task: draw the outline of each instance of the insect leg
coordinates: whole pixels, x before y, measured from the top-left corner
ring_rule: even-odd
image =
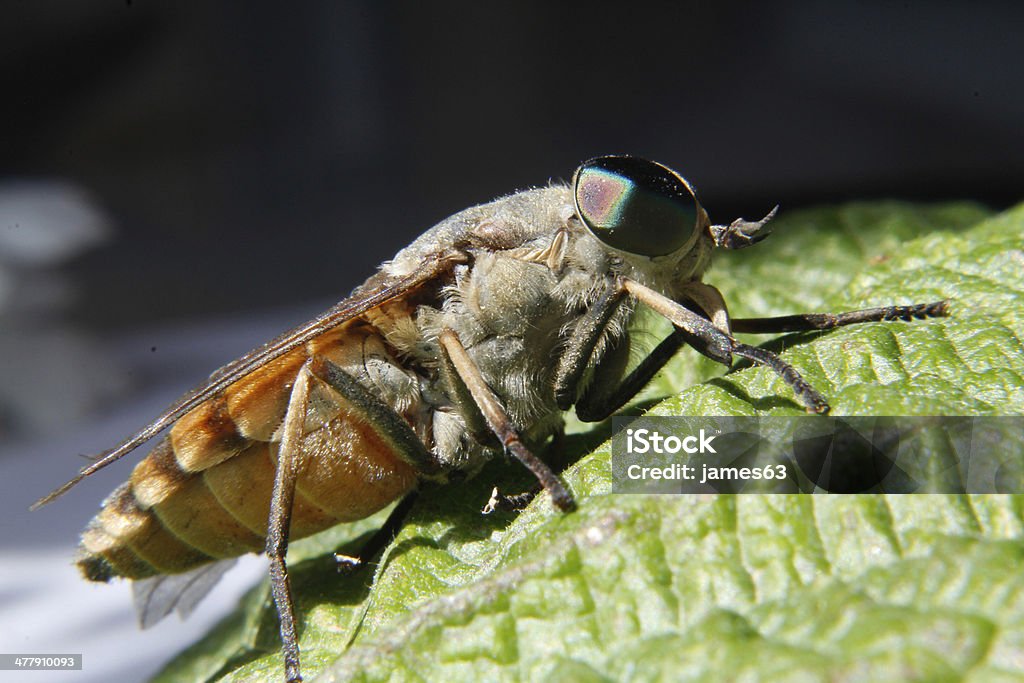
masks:
[[[542,488],[539,483],[529,490],[516,494],[501,494],[496,486],[493,490],[490,499],[481,512],[486,515],[498,511],[509,511],[513,512],[520,511],[526,508],[533,499],[541,492]]]
[[[531,471],[540,483],[551,495],[554,505],[564,511],[574,508],[573,498],[549,467],[526,448],[500,401],[483,379],[475,363],[466,351],[455,332],[446,328],[439,336],[439,341],[443,350],[448,356],[458,375],[468,390],[492,432],[498,437],[507,453],[513,456]]]
[[[403,498],[393,509],[383,524],[358,551],[356,556],[335,553],[335,558],[339,571],[353,570],[374,557],[393,541],[398,532],[404,524],[407,517],[418,497],[418,491],[412,491]]]
[[[308,366],[310,373],[327,384],[341,396],[376,433],[379,438],[390,447],[391,452],[412,466],[421,474],[435,474],[439,469],[438,463],[409,425],[395,410],[374,395],[347,372],[326,358],[317,356],[310,359]]]
[[[392,452],[424,473],[436,471],[437,463],[406,422],[389,406],[373,395],[346,372],[324,357],[313,357],[303,366],[296,376],[284,422],[270,512],[266,550],[270,563],[272,593],[279,612],[287,681],[300,681],[298,647],[296,637],[293,601],[285,558],[287,553],[289,525],[297,478],[301,469],[299,444],[303,435],[309,399],[309,383],[312,376],[327,383],[357,410],[361,416],[391,448]]]
[[[692,336],[677,328],[653,349],[614,389],[609,391],[599,383],[593,384],[576,403],[575,410],[577,417],[584,422],[599,422],[607,418],[631,399],[650,381]]]
[[[699,337],[677,327],[672,333],[668,336],[622,380],[609,389],[609,383],[597,381],[603,369],[604,358],[599,364],[595,374],[595,380],[587,390],[576,402],[576,414],[582,421],[595,422],[604,420],[635,396],[652,379],[684,344],[699,348],[703,342]],[[694,281],[687,289],[685,302],[680,305],[707,319],[718,329],[725,331],[730,329],[730,323],[724,300],[716,288]]]
[[[499,448],[501,447],[476,401],[466,384],[461,377],[450,356],[442,347],[440,370],[443,378],[449,388],[450,397],[455,404],[464,421],[468,432],[478,443]]]
[[[731,365],[733,354],[767,366],[779,375],[793,390],[800,401],[810,413],[828,413],[829,406],[823,397],[803,379],[799,372],[776,355],[768,351],[740,343],[730,335],[720,330],[704,318],[665,296],[633,280],[625,280],[625,286],[628,292],[673,323],[685,336],[685,341],[705,355],[726,365]]]
[[[900,320],[907,321],[932,317],[942,317],[948,314],[947,301],[903,306],[889,306],[839,313],[815,313],[763,318],[732,319],[733,332],[756,333],[774,333],[825,330],[847,325],[868,322]]]
[[[286,679],[290,683],[301,680],[298,646],[295,627],[294,604],[286,562],[291,516],[297,479],[301,468],[299,444],[303,435],[309,396],[309,367],[305,364],[296,375],[283,425],[283,432],[279,450],[268,523],[266,550],[270,565],[271,590],[280,620],[280,632],[284,654]]]
[[[555,378],[555,394],[556,402],[560,410],[566,410],[576,401],[579,382],[590,362],[594,351],[608,323],[625,298],[625,290],[617,284],[609,287],[583,315],[574,329],[566,347],[559,360]]]

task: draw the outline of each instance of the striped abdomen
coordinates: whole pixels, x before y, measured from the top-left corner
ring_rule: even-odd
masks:
[[[360,323],[326,333],[244,377],[178,420],[164,439],[135,468],[128,482],[116,489],[82,535],[79,566],[88,579],[104,581],[116,575],[134,579],[187,571],[205,562],[238,556],[264,547],[278,448],[278,429],[282,425],[294,376],[312,352],[331,360],[402,413],[411,414],[419,398],[417,379],[394,362],[376,329]],[[368,422],[359,418],[335,391],[315,378],[312,382],[301,461],[306,465],[298,480],[291,522],[291,538],[301,538],[343,522],[367,517],[412,489],[418,477],[411,466],[397,457]]]

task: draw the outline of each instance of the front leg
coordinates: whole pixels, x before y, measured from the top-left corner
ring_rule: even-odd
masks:
[[[678,327],[669,335],[624,378],[610,387],[600,381],[601,374],[608,365],[606,360],[600,361],[595,371],[595,380],[576,402],[576,414],[583,422],[598,422],[606,419],[643,389],[684,344],[700,349],[702,342],[700,337]],[[684,301],[681,305],[711,322],[716,329],[726,332],[730,331],[730,321],[725,303],[718,289],[700,282],[691,282],[682,294]],[[617,381],[619,374],[610,368]]]
[[[575,404],[576,417],[585,422],[599,422],[605,420],[634,397],[639,391],[643,389],[688,340],[691,336],[682,330],[676,329],[670,334],[635,367],[624,379],[609,390],[598,381],[594,382]],[[602,367],[598,365],[598,378]]]
[[[579,391],[579,384],[586,369],[591,363],[594,352],[606,330],[609,323],[625,298],[626,291],[620,282],[610,282],[604,292],[580,318],[567,341],[566,346],[559,360],[555,375],[555,399],[559,410],[568,410],[576,401]]]
[[[793,390],[797,397],[809,412],[823,414],[830,410],[828,403],[795,369],[772,352],[740,343],[731,335],[719,329],[706,319],[667,297],[633,280],[625,280],[625,287],[629,293],[669,320],[684,336],[686,342],[703,354],[730,367],[733,355],[743,357],[768,367],[778,374]]]
[[[949,314],[946,300],[932,303],[901,306],[889,306],[838,313],[815,313],[763,318],[736,319],[732,321],[733,331],[749,333],[775,333],[829,330],[837,327],[868,322],[921,319],[932,317],[943,317]]]

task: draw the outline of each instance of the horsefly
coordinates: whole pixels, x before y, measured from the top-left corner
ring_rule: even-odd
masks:
[[[361,519],[414,492],[420,480],[444,480],[452,472],[472,473],[502,451],[528,467],[559,510],[573,509],[573,496],[534,451],[562,428],[562,412],[572,407],[583,421],[602,421],[634,396],[684,344],[729,367],[736,356],[766,366],[779,375],[809,413],[826,413],[829,404],[795,369],[771,351],[738,342],[732,334],[824,330],[848,324],[946,315],[945,302],[876,308],[845,313],[730,320],[720,291],[701,281],[715,248],[744,248],[763,240],[775,209],[763,219],[713,226],[689,182],[664,165],[629,156],[604,156],[587,161],[577,169],[572,183],[524,191],[456,214],[424,233],[344,300],[311,321],[228,364],[146,426],[36,504],[46,504],[86,477],[171,428],[108,499],[82,535],[78,566],[90,581],[130,578],[149,604],[143,621],[155,621],[172,608],[181,591],[164,586],[155,608],[152,586],[169,575],[185,575],[193,594],[218,573],[216,561],[262,550],[268,555],[272,593],[279,615],[286,679],[301,681],[294,610],[285,557],[290,538],[304,537],[339,523]],[[627,373],[631,319],[639,302],[671,321],[674,331]],[[408,505],[398,504],[387,526],[393,528]]]

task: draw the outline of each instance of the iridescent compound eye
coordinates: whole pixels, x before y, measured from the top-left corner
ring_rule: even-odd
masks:
[[[577,169],[574,179],[574,197],[578,215],[593,234],[608,246],[637,255],[658,256],[676,251],[689,241],[697,228],[698,205],[695,197],[685,180],[669,168],[654,162],[630,156],[605,156],[586,161]]]

